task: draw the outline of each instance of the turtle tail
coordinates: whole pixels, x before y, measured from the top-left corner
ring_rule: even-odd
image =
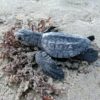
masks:
[[[95,40],[95,36],[93,35],[87,37],[90,41],[94,41]]]

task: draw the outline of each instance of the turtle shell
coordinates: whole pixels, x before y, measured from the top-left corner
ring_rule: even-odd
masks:
[[[60,58],[68,58],[73,57],[81,53],[82,52],[86,51],[90,46],[91,42],[89,39],[83,36],[75,34],[70,34],[58,32],[51,32],[43,34],[41,42],[42,46],[44,51],[48,53],[51,57]]]

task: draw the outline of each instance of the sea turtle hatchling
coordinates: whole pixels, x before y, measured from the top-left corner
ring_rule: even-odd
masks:
[[[80,35],[74,34],[70,34],[59,32],[53,32],[41,33],[37,33],[32,31],[28,29],[22,29],[14,33],[15,37],[23,44],[29,46],[35,46],[41,49],[39,51],[38,50],[35,56],[36,62],[42,68],[43,72],[55,79],[63,79],[64,77],[64,73],[62,69],[58,66],[53,58],[69,58],[77,56],[84,60],[88,62],[92,62],[96,60],[97,60],[98,56],[98,52],[92,48],[91,47],[91,42],[94,38],[92,37],[94,36],[86,37]]]

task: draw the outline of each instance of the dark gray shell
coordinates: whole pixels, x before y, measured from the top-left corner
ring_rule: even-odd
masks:
[[[90,40],[83,36],[75,34],[60,33],[58,32],[51,32],[43,34],[41,42],[43,48],[45,52],[46,52],[51,56],[57,58],[66,58],[73,57],[81,53],[82,52],[86,51],[90,46],[91,43]]]

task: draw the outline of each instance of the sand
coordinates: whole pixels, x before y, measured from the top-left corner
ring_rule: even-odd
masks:
[[[6,22],[0,24],[0,35],[1,37],[2,35],[1,33],[5,31],[10,28],[11,24],[14,23],[15,19],[23,19],[24,23],[27,22],[24,20],[29,19],[33,19],[38,20],[42,18],[46,18],[51,17],[53,21],[54,24],[62,31],[68,33],[73,33],[81,34],[86,36],[91,35],[95,35],[96,40],[95,41],[99,48],[100,46],[100,0],[1,0],[0,3],[0,19]],[[66,69],[65,72],[66,75],[64,83],[60,82],[59,83],[58,87],[63,85],[66,90],[66,93],[55,99],[58,100],[100,100],[100,59],[97,60],[97,61],[92,64],[88,66],[88,71],[90,72],[86,74],[82,73],[78,74],[77,73],[76,71],[71,71]],[[6,77],[2,75],[4,74],[3,73],[1,69],[0,72],[0,100],[17,100],[16,97],[17,92],[18,88],[14,87],[8,87],[6,84]],[[0,70],[2,67],[3,66],[0,66]]]

